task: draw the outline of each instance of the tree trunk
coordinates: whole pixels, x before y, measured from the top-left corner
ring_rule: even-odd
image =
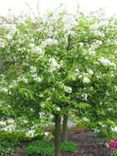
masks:
[[[55,115],[55,133],[54,131],[55,139],[55,156],[61,156],[61,119],[60,115]]]
[[[67,140],[67,134],[68,136],[67,131],[68,133],[67,129],[68,119],[68,115],[64,115],[63,119],[63,123],[62,136],[62,142],[68,141]]]

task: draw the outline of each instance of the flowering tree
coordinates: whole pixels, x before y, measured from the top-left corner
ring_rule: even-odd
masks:
[[[71,15],[63,11],[61,12],[49,13],[45,19],[32,20],[28,19],[15,25],[11,24],[2,24],[1,27],[2,32],[0,42],[0,54],[2,62],[2,67],[4,66],[6,70],[1,75],[0,89],[1,95],[1,110],[3,114],[6,111],[18,116],[26,117],[32,120],[36,118],[42,118],[46,115],[52,114],[55,122],[55,156],[60,156],[61,130],[61,118],[64,117],[64,131],[66,132],[67,121],[70,111],[73,112],[84,115],[91,120],[95,121],[99,119],[99,122],[103,117],[107,118],[107,113],[110,113],[109,118],[117,106],[115,105],[117,88],[116,84],[117,70],[116,66],[117,60],[117,48],[116,39],[117,35],[116,28],[116,19],[101,19],[94,17],[86,17],[81,14]],[[43,115],[39,114],[43,111]],[[9,63],[9,66],[5,63]],[[67,135],[63,133],[65,137]]]

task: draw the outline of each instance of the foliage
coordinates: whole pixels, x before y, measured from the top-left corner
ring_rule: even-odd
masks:
[[[24,134],[20,132],[10,132],[0,131],[0,155],[3,156],[12,156],[14,154],[17,147],[21,139],[24,139]]]
[[[61,150],[64,152],[72,153],[76,151],[77,149],[76,144],[71,141],[69,141],[62,143],[61,148]]]
[[[117,138],[117,132],[113,132],[108,136],[108,140],[113,140],[111,139]]]
[[[1,140],[6,140],[10,142],[10,141],[13,142],[18,143],[23,140],[29,140],[29,139],[24,132],[20,131],[15,131],[11,132],[5,131],[0,131],[0,140],[3,141]]]
[[[25,152],[29,155],[37,155],[39,154],[43,156],[52,156],[54,153],[54,144],[51,142],[45,141],[39,140],[41,141],[35,141],[31,143],[25,148]],[[76,144],[70,141],[66,142],[61,144],[61,151],[64,152],[72,153],[76,151],[77,147],[76,149]]]
[[[117,156],[117,152],[113,152],[112,155],[113,156]]]
[[[13,142],[6,140],[1,140],[0,138],[0,155],[3,156],[12,156],[15,152],[16,148],[16,144],[17,143]]]
[[[37,155],[48,156],[52,156],[54,152],[54,145],[52,143],[45,141],[36,141],[34,142],[33,142],[30,144],[25,148],[25,152],[29,155]]]
[[[86,17],[82,14],[70,15],[63,10],[59,13],[55,12],[55,14],[49,13],[46,20],[40,19],[32,21],[31,19],[26,19],[24,23],[10,24],[6,27],[2,23],[1,28],[4,30],[1,34],[1,38],[0,59],[8,62],[7,63],[3,62],[3,66],[7,66],[0,78],[1,80],[0,87],[1,85],[1,109],[2,113],[13,111],[18,116],[38,117],[40,112],[44,112],[64,114],[69,111],[69,109],[75,110],[77,114],[87,117],[92,122],[100,122],[103,118],[104,122],[108,119],[114,119],[116,115],[116,87],[116,61],[117,63],[116,56],[116,38],[117,34],[116,29],[116,19],[99,19],[96,17]],[[69,19],[73,20],[69,24]]]
[[[109,138],[111,139],[115,136],[113,135],[117,135],[116,132],[113,132],[113,127],[116,127],[116,124],[112,121],[108,119],[106,120],[101,120],[97,122],[90,122],[92,121],[85,117],[81,118],[77,117],[75,118],[77,125],[84,126],[85,126],[92,130],[97,136],[101,137],[105,137],[109,139]]]
[[[109,140],[113,139],[117,137],[117,132],[113,132],[112,130],[107,130],[104,128],[105,129],[101,128],[98,128],[100,129],[95,129],[94,133],[95,133],[97,137],[104,137],[108,139]]]

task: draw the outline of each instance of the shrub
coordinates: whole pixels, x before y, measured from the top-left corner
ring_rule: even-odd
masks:
[[[61,148],[62,152],[66,152],[71,153],[76,151],[76,148],[77,150],[76,144],[71,141],[67,141],[67,142],[62,143]]]
[[[111,139],[117,138],[117,132],[113,132],[109,134],[107,138],[109,139],[107,140],[113,140]]]
[[[117,156],[117,152],[113,152],[112,155],[113,156]]]
[[[6,140],[2,141],[4,140],[0,140],[0,156],[12,156],[15,152],[16,144],[14,142],[10,142]]]
[[[52,156],[54,152],[54,145],[52,143],[45,141],[35,141],[30,144],[25,148],[25,152],[29,155],[35,155],[48,156]]]
[[[35,156],[33,155],[48,156],[53,156],[54,154],[54,144],[51,142],[45,141],[39,140],[41,141],[35,141],[28,145],[25,149],[25,151],[27,154],[33,156],[31,155]],[[66,142],[61,144],[61,151],[64,152],[72,153],[72,152],[76,151],[76,144],[70,141]]]
[[[23,140],[27,140],[30,138],[26,137],[26,136],[24,132],[20,131],[6,132],[8,131],[0,131],[0,140],[7,140],[13,142],[19,143],[19,141]]]

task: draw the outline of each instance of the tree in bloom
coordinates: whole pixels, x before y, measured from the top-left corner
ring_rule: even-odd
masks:
[[[3,25],[0,26],[5,30],[0,41],[2,46],[0,48],[0,59],[4,60],[2,63],[2,67],[4,66],[6,70],[3,70],[3,74],[1,74],[0,80],[1,103],[0,103],[2,114],[9,112],[16,117],[26,117],[30,120],[34,120],[38,118],[45,118],[43,117],[52,115],[55,125],[55,130],[54,134],[55,138],[55,156],[60,156],[61,130],[61,121],[63,117],[63,130],[64,141],[66,138],[66,133],[67,121],[71,112],[84,116],[83,119],[87,121],[91,120],[95,121],[100,120],[104,117],[111,120],[111,116],[116,117],[112,114],[117,106],[115,105],[116,93],[116,89],[113,87],[116,85],[117,71],[116,65],[117,61],[116,53],[117,45],[115,44],[117,35],[116,32],[116,19],[108,19],[109,25],[101,24],[102,20],[95,17],[86,17],[82,14],[70,15],[63,11],[61,12],[49,13],[46,19],[38,19],[33,20],[29,19],[23,22],[16,24],[15,32],[11,33],[9,29]],[[12,34],[10,38],[8,35],[9,33]],[[5,65],[8,61],[9,66]],[[44,112],[44,116],[40,114]],[[110,113],[109,117],[106,113]],[[3,45],[3,40],[5,44]]]

